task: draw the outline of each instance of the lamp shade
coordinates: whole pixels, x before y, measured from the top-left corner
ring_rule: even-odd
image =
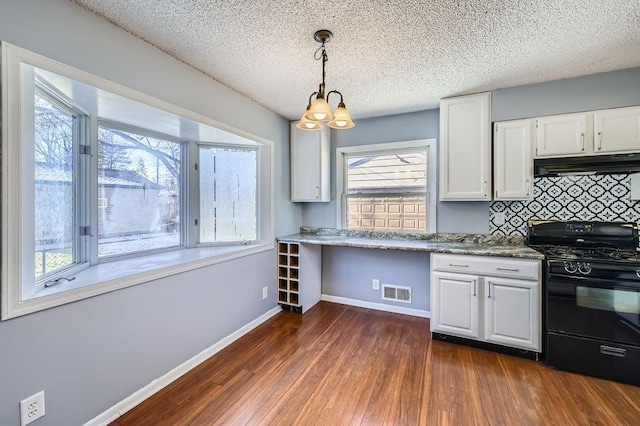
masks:
[[[302,117],[300,120],[296,125],[297,128],[302,130],[311,131],[315,131],[319,130],[323,128],[323,124],[321,122],[315,121],[310,120],[305,117],[304,113]]]
[[[326,124],[333,129],[349,129],[354,127],[355,125],[350,116],[350,114],[345,107],[344,103],[340,103],[338,107],[334,113],[334,118]]]
[[[309,120],[323,122],[327,122],[333,120],[333,115],[329,106],[325,99],[319,96],[312,104],[310,109],[306,113],[304,117]]]

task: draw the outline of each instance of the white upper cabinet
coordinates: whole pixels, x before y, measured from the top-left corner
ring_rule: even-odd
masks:
[[[487,201],[491,199],[491,93],[481,93],[461,97],[442,99],[440,103],[440,200],[447,201]]]
[[[595,154],[604,153],[610,153],[635,152],[640,151],[640,107],[629,107],[598,111],[594,112],[594,150]]]
[[[580,155],[589,154],[593,152],[592,145],[592,113],[578,113],[536,118],[536,157],[546,157]]]
[[[560,115],[536,118],[536,157],[558,157],[640,152],[640,107],[628,107],[573,114]]]
[[[532,139],[535,120],[528,119],[524,120],[509,121],[494,123],[494,200],[527,200],[533,198],[533,150]]]
[[[304,131],[296,128],[296,122],[291,123],[290,150],[291,158],[290,162],[291,174],[291,202],[330,202],[330,150],[329,129],[326,127],[318,131]]]

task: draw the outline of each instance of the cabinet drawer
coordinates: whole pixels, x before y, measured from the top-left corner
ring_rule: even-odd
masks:
[[[431,270],[481,275],[517,278],[517,279],[538,280],[540,273],[540,264],[539,260],[518,259],[498,257],[463,255],[431,254]]]

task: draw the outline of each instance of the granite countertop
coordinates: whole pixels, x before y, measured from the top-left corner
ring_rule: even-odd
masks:
[[[524,245],[524,237],[510,237],[473,234],[431,234],[403,233],[368,231],[356,231],[340,229],[302,227],[300,233],[281,237],[276,240],[280,241],[332,246],[401,250],[456,254],[507,257],[535,259],[544,260],[544,255]]]

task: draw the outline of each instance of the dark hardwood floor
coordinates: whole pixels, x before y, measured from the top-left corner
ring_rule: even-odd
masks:
[[[640,387],[632,386],[549,369],[542,363],[438,341],[430,341],[429,320],[322,302],[303,315],[285,312],[277,315],[115,421],[110,426],[154,425],[440,425],[640,425]]]

